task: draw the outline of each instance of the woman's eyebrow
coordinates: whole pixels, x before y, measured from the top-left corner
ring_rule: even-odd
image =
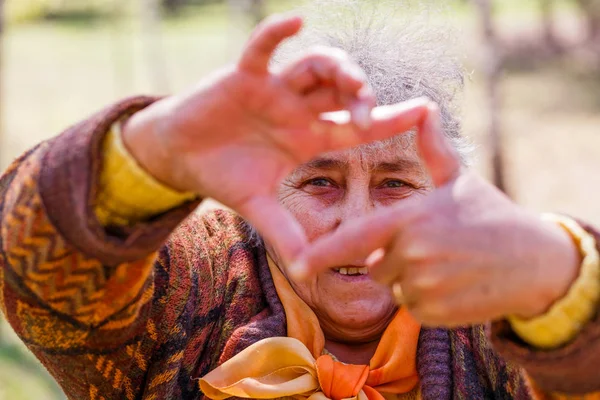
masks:
[[[292,180],[297,179],[305,174],[319,170],[339,170],[344,171],[348,169],[348,162],[337,159],[331,158],[319,157],[303,164],[299,166],[288,176],[287,180]]]
[[[382,162],[374,163],[371,167],[373,171],[388,172],[415,172],[422,171],[422,165],[417,161],[406,159],[399,158],[391,162]]]
[[[320,169],[331,170],[333,169],[344,170],[348,168],[348,161],[341,160],[332,158],[325,158],[321,157],[312,160],[300,166],[299,168],[304,169]]]

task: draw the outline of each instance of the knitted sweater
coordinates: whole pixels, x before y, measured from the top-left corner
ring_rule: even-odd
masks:
[[[95,219],[94,204],[101,161],[101,140],[117,120],[150,104],[153,98],[134,98],[112,106],[50,141],[40,145],[15,162],[0,181],[0,306],[16,332],[58,381],[70,399],[203,399],[197,379],[263,337],[286,336],[286,319],[270,275],[263,244],[249,238],[247,224],[232,212],[216,211],[203,216],[190,214],[197,204],[192,202],[147,222],[130,227],[105,228]],[[533,399],[535,395],[530,380],[545,391],[547,398],[583,398],[575,396],[600,390],[600,317],[594,318],[573,342],[556,350],[539,352],[519,340],[506,322],[451,330],[422,328],[417,354],[417,363],[423,399]],[[569,393],[573,396],[549,395],[553,392]],[[591,393],[587,399],[600,397]]]

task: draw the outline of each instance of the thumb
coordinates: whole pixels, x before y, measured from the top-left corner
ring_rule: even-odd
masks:
[[[268,242],[274,246],[284,262],[288,265],[303,251],[306,246],[307,241],[304,231],[292,214],[280,205],[276,198],[267,196],[262,196],[258,197],[253,197],[242,206],[238,208],[240,212],[260,233]]]
[[[304,279],[328,268],[354,264],[356,260],[364,260],[376,250],[387,247],[404,224],[408,223],[414,214],[415,207],[408,205],[398,205],[393,207],[383,209],[351,221],[346,225],[331,233],[322,237],[311,243],[295,262],[289,268],[289,273],[300,280]]]
[[[437,188],[453,180],[460,174],[462,167],[460,156],[449,140],[444,134],[441,119],[441,115],[439,107],[435,103],[431,103],[426,107],[428,108],[426,116],[420,124],[417,139],[417,146],[421,157],[432,178],[434,184]]]

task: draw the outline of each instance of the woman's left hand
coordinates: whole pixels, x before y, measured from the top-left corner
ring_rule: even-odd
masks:
[[[291,268],[290,272],[301,278],[327,268],[354,264],[356,259],[366,259],[372,278],[390,287],[396,286],[396,296],[423,324],[447,327],[479,323],[511,315],[528,318],[541,314],[565,294],[578,273],[580,256],[569,235],[557,225],[544,221],[512,202],[493,186],[475,174],[464,170],[457,154],[441,132],[438,109],[434,107],[420,126],[417,141],[421,156],[437,189],[418,203],[399,203],[348,223],[329,235],[316,240]]]

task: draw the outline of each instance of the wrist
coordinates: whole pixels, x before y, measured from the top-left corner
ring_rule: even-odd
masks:
[[[577,247],[581,263],[578,269],[578,276],[569,286],[567,293],[552,305],[544,314],[527,319],[515,315],[507,317],[513,329],[519,336],[530,344],[540,348],[553,348],[561,346],[573,339],[592,318],[596,314],[600,295],[600,258],[595,237],[588,232],[575,221],[565,216],[547,214],[544,218],[560,226],[567,232]]]
[[[174,168],[174,158],[168,147],[160,138],[160,132],[167,130],[165,127],[168,117],[165,111],[165,100],[161,100],[147,108],[134,114],[124,122],[121,127],[122,140],[125,147],[130,154],[140,166],[150,175],[159,182],[175,190],[183,192],[189,190],[181,180],[175,179]]]
[[[578,246],[573,237],[563,228],[556,222],[545,219],[542,223],[544,224],[544,228],[552,240],[552,245],[542,251],[551,252],[551,262],[540,266],[541,270],[537,280],[537,290],[531,290],[532,296],[524,306],[522,311],[516,315],[524,319],[530,319],[544,314],[558,301],[566,296],[569,290],[579,275],[582,260],[582,256]]]
[[[125,147],[122,139],[121,128],[122,122],[116,122],[103,140],[102,148],[103,154],[103,162],[95,204],[95,212],[98,219],[103,226],[126,226],[147,220],[177,207],[189,201],[197,199],[195,193],[180,192],[160,183],[144,170]]]

